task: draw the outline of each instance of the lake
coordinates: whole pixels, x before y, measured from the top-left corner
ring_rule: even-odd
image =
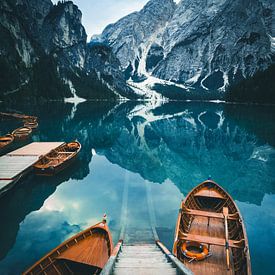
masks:
[[[139,238],[140,241],[150,239],[150,223],[154,223],[161,241],[170,249],[172,248],[176,219],[181,201],[192,188],[210,176],[232,195],[240,209],[246,226],[249,242],[253,274],[275,274],[275,209],[275,107],[220,104],[197,102],[174,102],[154,104],[147,102],[85,102],[77,105],[52,102],[45,104],[31,105],[15,104],[0,104],[0,111],[19,112],[39,116],[39,127],[32,137],[32,141],[69,141],[77,139],[83,146],[78,160],[69,169],[54,177],[30,176],[0,199],[0,244],[0,274],[18,274],[31,265],[38,259],[70,236],[100,221],[106,212],[114,241],[118,240],[121,228],[125,225],[128,233],[127,238]],[[19,125],[18,121],[0,121],[0,133],[3,134]]]

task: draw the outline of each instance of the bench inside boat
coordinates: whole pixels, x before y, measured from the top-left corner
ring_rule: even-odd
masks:
[[[223,213],[219,213],[215,212],[206,211],[190,209],[186,208],[182,210],[185,214],[190,215],[206,217],[211,218],[215,218],[224,220],[224,216]],[[229,220],[238,220],[239,218],[238,212],[234,214],[229,214],[228,217]]]
[[[228,193],[217,184],[211,180],[207,180],[193,189],[186,197],[181,206],[177,222],[173,252],[177,257],[181,261],[196,275],[211,274],[242,275],[251,274],[250,258],[247,238],[241,215],[235,203]]]
[[[224,248],[226,244],[226,240],[225,238],[221,238],[205,236],[193,234],[189,234],[180,232],[180,236],[179,234],[180,240],[191,241],[193,241],[210,245],[223,246]],[[229,247],[238,248],[244,248],[244,240],[234,241],[236,240],[228,240],[228,243]]]

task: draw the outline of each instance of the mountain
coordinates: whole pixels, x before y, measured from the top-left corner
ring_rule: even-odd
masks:
[[[4,99],[23,98],[64,99],[77,100],[81,98],[90,99],[115,99],[124,97],[131,98],[137,98],[132,90],[126,85],[125,78],[120,69],[120,63],[107,45],[99,44],[87,44],[87,35],[81,22],[82,14],[76,5],[71,1],[63,1],[54,6],[50,0],[2,0],[0,5],[0,97]]]
[[[275,64],[272,64],[269,68],[264,71],[259,71],[252,77],[248,79],[243,80],[231,86],[228,90],[225,97],[227,101],[234,102],[249,102],[256,103],[275,104],[275,84],[272,80],[275,74]]]
[[[268,68],[274,63],[275,43],[274,26],[272,16],[274,9],[274,1],[270,0],[193,0],[182,0],[177,4],[172,0],[150,0],[140,12],[135,12],[106,27],[100,36],[95,36],[88,44],[85,29],[81,23],[82,13],[72,1],[60,1],[54,6],[50,0],[1,0],[0,5],[0,100],[27,99],[56,99],[70,101],[81,101],[85,99],[158,99],[216,99],[241,98],[245,101],[247,92],[242,92],[242,96],[229,96],[224,92],[227,88],[255,75],[259,71],[269,72]],[[263,92],[263,98],[269,99],[269,93]]]
[[[175,87],[190,89],[190,87],[206,91],[225,91],[230,84],[235,83],[242,79],[251,77],[258,71],[266,70],[274,61],[274,34],[272,28],[272,11],[274,11],[274,1],[268,0],[182,0],[177,5],[171,0],[150,0],[140,12],[133,13],[106,27],[100,38],[111,47],[119,59],[127,77],[136,82],[138,86],[142,88],[141,81],[148,87],[153,87],[152,83],[168,85],[174,84]],[[169,97],[168,92],[164,96]]]
[[[101,39],[104,40],[112,47],[114,52],[119,59],[123,68],[127,68],[129,72],[133,70],[141,73],[143,68],[140,68],[146,64],[141,64],[143,60],[144,56],[148,54],[147,50],[151,46],[154,41],[156,41],[163,32],[167,23],[171,19],[176,7],[175,3],[171,0],[159,0],[155,1],[149,1],[140,12],[135,12],[123,18],[116,23],[108,26],[103,31]]]

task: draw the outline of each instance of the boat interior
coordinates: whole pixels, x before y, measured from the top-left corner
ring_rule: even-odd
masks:
[[[96,229],[86,230],[62,244],[47,255],[39,262],[38,262],[24,274],[45,274],[49,275],[64,274],[81,274],[86,275],[95,274],[99,274],[106,263],[111,253],[112,248],[112,244],[107,231],[100,228],[94,228]]]
[[[55,166],[67,160],[79,150],[80,146],[78,143],[72,143],[75,145],[69,146],[66,144],[52,151],[47,155],[42,158],[36,165],[36,167],[51,166]]]
[[[14,139],[12,135],[8,135],[0,137],[0,148],[5,146],[11,143],[13,140]]]
[[[247,274],[246,236],[244,236],[243,228],[241,218],[237,209],[234,203],[227,193],[217,187],[209,182],[194,189],[182,204],[181,213],[181,219],[179,223],[177,250],[176,252],[181,261],[196,274]],[[203,260],[198,261],[185,255],[182,250],[182,245],[186,242],[196,242],[206,246],[209,253]]]

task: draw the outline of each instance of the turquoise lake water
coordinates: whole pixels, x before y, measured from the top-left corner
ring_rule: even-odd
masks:
[[[253,274],[275,274],[275,172],[275,107],[269,107],[190,102],[186,103],[177,103],[173,102],[155,105],[141,102],[128,102],[119,104],[103,102],[86,102],[76,105],[53,102],[41,105],[8,105],[0,104],[0,111],[20,112],[39,116],[39,129],[32,135],[32,141],[70,141],[76,139],[80,141],[83,147],[78,160],[67,170],[55,177],[28,177],[0,199],[0,274],[19,274],[50,250],[72,235],[98,222],[106,211],[115,243],[118,239],[122,225],[126,224],[129,232],[147,232],[153,215],[160,240],[171,250],[176,219],[181,199],[195,186],[210,176],[232,195],[240,209],[246,226],[249,242]],[[18,121],[0,121],[0,133],[3,134],[20,125]],[[140,238],[147,239],[151,237],[140,234]]]

